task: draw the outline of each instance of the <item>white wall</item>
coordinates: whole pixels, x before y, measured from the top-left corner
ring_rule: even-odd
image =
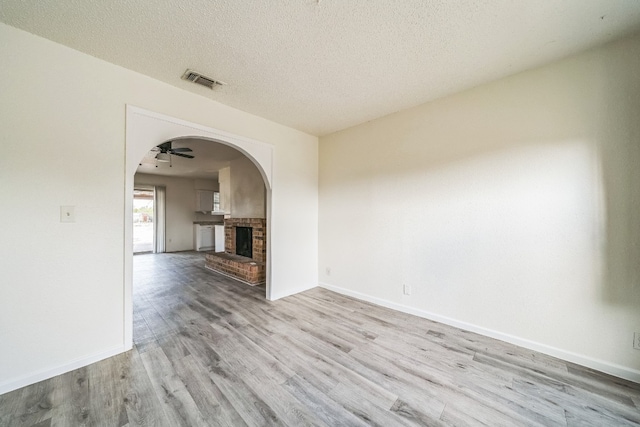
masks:
[[[201,179],[198,178],[194,179],[194,185],[196,190],[202,190],[219,191],[219,184],[216,180],[208,179]]]
[[[196,198],[195,190],[198,186],[194,179],[145,174],[137,173],[134,181],[136,185],[143,185],[162,186],[166,187],[165,226],[165,246],[166,252],[171,252],[193,250],[193,221],[199,218],[195,212]],[[199,182],[201,188],[204,182]]]
[[[129,104],[274,145],[271,247],[273,298],[280,297],[317,284],[317,138],[192,94],[0,23],[0,94],[0,127],[5,150],[0,158],[0,197],[3,203],[0,220],[4,224],[0,246],[0,270],[3,276],[0,297],[0,393],[91,362],[125,349],[123,317],[124,305],[125,221],[125,149],[125,105]],[[76,223],[59,223],[60,205],[75,205]]]
[[[320,139],[320,174],[319,255],[320,281],[332,289],[501,338],[619,375],[640,381],[640,351],[632,349],[633,331],[640,331],[640,71],[640,37],[635,37],[541,68],[357,126]],[[412,286],[412,295],[402,295],[403,283]]]
[[[220,209],[226,213],[230,214],[231,210],[231,176],[230,167],[226,167],[219,170],[219,175],[218,177],[220,193]]]
[[[247,157],[241,157],[230,161],[230,197],[231,209],[230,213],[232,218],[265,218],[265,187],[263,179],[260,173],[254,164]]]

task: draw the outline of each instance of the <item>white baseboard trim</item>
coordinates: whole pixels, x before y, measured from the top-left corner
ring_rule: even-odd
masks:
[[[126,351],[125,346],[119,345],[92,355],[75,359],[67,363],[54,367],[43,369],[34,373],[16,379],[12,379],[6,382],[0,384],[0,395],[53,377],[91,364]]]
[[[326,289],[348,296],[402,312],[431,320],[500,340],[583,366],[621,378],[635,382],[640,384],[640,370],[634,369],[576,353],[522,338],[451,318],[368,295],[355,291],[321,282],[319,286]]]

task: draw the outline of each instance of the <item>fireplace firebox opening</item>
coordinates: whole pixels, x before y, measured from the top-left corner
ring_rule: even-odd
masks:
[[[253,240],[251,227],[246,227],[236,226],[236,254],[242,256],[250,258],[254,257],[253,256],[253,250],[252,246]]]

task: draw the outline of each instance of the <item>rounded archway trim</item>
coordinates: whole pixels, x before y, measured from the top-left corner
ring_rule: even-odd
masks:
[[[140,159],[153,147],[168,140],[187,137],[197,137],[212,140],[236,148],[248,157],[256,166],[263,176],[268,191],[272,188],[273,145],[213,128],[175,118],[133,106],[126,105],[126,164],[127,176],[135,174]]]

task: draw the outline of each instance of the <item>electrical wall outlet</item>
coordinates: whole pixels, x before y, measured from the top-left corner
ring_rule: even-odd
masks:
[[[403,286],[403,291],[404,295],[411,295],[412,289],[411,290],[411,285],[405,284]]]
[[[330,267],[326,267],[325,270],[326,275],[329,276],[331,275],[331,269]]]
[[[71,223],[75,222],[75,215],[74,206],[60,206],[60,222],[65,223]]]
[[[635,332],[634,335],[633,349],[640,350],[640,332]]]

